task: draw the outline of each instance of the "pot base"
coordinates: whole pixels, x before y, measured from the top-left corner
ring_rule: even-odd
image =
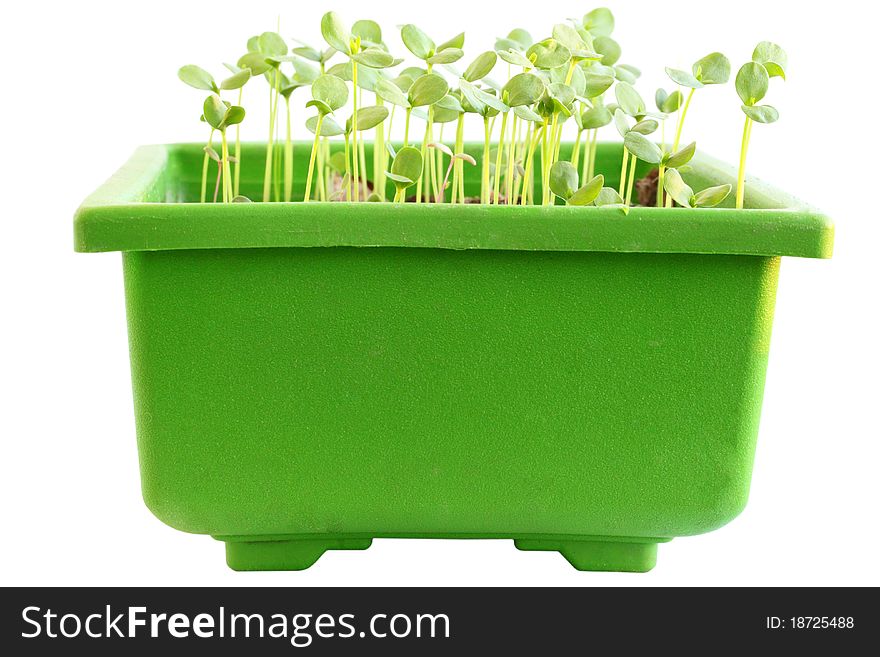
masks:
[[[228,566],[235,571],[296,571],[308,569],[328,550],[365,550],[371,546],[373,538],[353,537],[277,536],[217,537],[226,543],[226,557]],[[666,538],[612,537],[591,537],[543,537],[513,538],[515,547],[523,551],[557,551],[578,571],[649,572],[656,564],[657,544],[671,540]],[[465,538],[457,536],[441,536],[425,535],[420,538]]]

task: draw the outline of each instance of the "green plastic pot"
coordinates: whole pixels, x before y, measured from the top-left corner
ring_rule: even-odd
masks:
[[[746,210],[635,208],[629,213],[599,208],[313,203],[198,204],[202,152],[200,144],[142,147],[75,215],[75,249],[83,252],[122,251],[138,444],[144,500],[155,515],[173,528],[225,540],[228,565],[238,570],[306,569],[327,549],[365,549],[375,537],[512,538],[521,550],[558,550],[579,570],[647,571],[654,566],[658,542],[717,529],[737,516],[746,505],[761,406],[780,256],[830,258],[834,230],[828,218],[758,181],[749,183]],[[733,170],[701,155],[686,179],[697,188],[733,181]],[[244,149],[242,191],[253,198],[260,196],[262,148],[251,144]],[[620,171],[621,145],[602,144],[596,161],[599,171]],[[476,194],[480,171],[475,166],[467,189]],[[308,146],[297,144],[297,162],[304,168]]]

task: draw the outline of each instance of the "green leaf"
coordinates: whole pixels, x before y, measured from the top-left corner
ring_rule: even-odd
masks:
[[[188,85],[197,89],[209,91],[216,93],[219,91],[212,75],[205,70],[195,65],[185,65],[178,70],[178,76],[181,81]]]
[[[665,70],[670,79],[677,84],[684,87],[698,89],[705,85],[688,72],[677,69],[666,67]]]
[[[568,205],[579,206],[584,206],[593,203],[598,197],[604,185],[604,176],[600,174],[596,176],[589,181],[572,194],[568,201]]]
[[[611,122],[613,118],[611,113],[606,106],[599,104],[591,108],[587,109],[581,113],[580,124],[583,129],[597,129],[606,126]]]
[[[595,36],[608,36],[613,32],[615,24],[612,12],[606,8],[598,8],[591,11],[584,16],[582,21],[583,27]]]
[[[579,178],[577,169],[569,162],[564,160],[560,160],[555,162],[551,167],[549,175],[551,191],[557,196],[567,201],[572,195],[578,187],[578,182]]]
[[[460,112],[443,107],[439,107],[439,103],[433,106],[434,115],[433,120],[435,124],[449,123],[458,119]],[[445,98],[450,98],[448,94]]]
[[[301,84],[312,84],[320,74],[318,69],[305,61],[294,60],[293,64],[295,72],[293,77],[295,81]]]
[[[220,129],[222,128],[227,108],[225,104],[220,100],[219,96],[212,94],[206,98],[203,104],[203,115],[207,123],[214,129]]]
[[[319,136],[330,137],[337,136],[345,134],[345,130],[330,116],[325,116],[321,125],[321,135]],[[313,134],[315,133],[318,116],[313,116],[306,120],[306,128]]]
[[[755,62],[748,62],[742,66],[737,74],[735,82],[736,91],[744,104],[748,106],[753,106],[765,96],[769,86],[769,75],[767,70],[762,64]]]
[[[603,187],[598,194],[594,202],[595,205],[599,207],[618,206],[624,206],[623,199],[615,189],[608,187]]]
[[[322,54],[315,48],[307,46],[300,46],[292,49],[291,52],[301,57],[318,63],[322,62]]]
[[[676,112],[680,108],[683,103],[683,96],[678,89],[667,95],[665,91],[659,88],[655,98],[659,110],[664,113],[669,114]]]
[[[343,54],[347,55],[351,55],[351,33],[339,14],[330,10],[322,17],[320,26],[322,35],[326,42],[333,48]]]
[[[497,50],[498,56],[507,63],[527,69],[533,68],[533,63],[521,53],[518,51],[513,49]]]
[[[753,105],[755,106],[742,105],[741,107],[743,112],[751,119],[756,122],[766,124],[773,123],[777,121],[779,117],[779,113],[773,106],[767,105]]]
[[[380,79],[376,84],[375,89],[375,93],[384,101],[400,107],[407,108],[411,106],[406,94],[401,90],[395,82],[385,79]]]
[[[612,38],[608,36],[598,36],[593,43],[593,49],[598,53],[602,55],[601,63],[608,66],[614,65],[619,59],[622,52],[620,45]]]
[[[536,123],[540,123],[544,120],[538,113],[526,106],[518,106],[513,108],[514,113],[521,119]]]
[[[550,38],[536,43],[529,47],[526,53],[527,58],[533,61],[535,67],[544,70],[549,70],[564,65],[569,62],[571,55],[569,49],[554,39]]]
[[[234,105],[227,108],[225,114],[223,122],[224,127],[241,123],[245,117],[245,111],[243,107]]]
[[[237,67],[250,69],[252,77],[260,76],[269,71],[272,67],[266,60],[266,56],[260,53],[249,53],[244,55],[237,61]]]
[[[219,163],[221,160],[220,156],[217,154],[216,150],[211,147],[207,145],[203,147],[203,151],[214,161]]]
[[[627,67],[624,65],[615,65],[612,69],[617,80],[623,82],[634,85],[640,75],[632,71],[633,67]]]
[[[616,128],[621,137],[625,137],[631,130],[627,116],[620,108],[616,108],[613,115],[613,119]]]
[[[683,166],[689,162],[694,156],[697,143],[693,142],[674,153],[670,154],[664,158],[664,166],[668,168],[678,168]]]
[[[704,85],[717,84],[723,84],[728,82],[731,71],[731,67],[730,62],[726,56],[719,52],[713,52],[694,63],[692,69],[694,77]]]
[[[752,60],[763,65],[766,69],[770,77],[780,77],[784,80],[786,77],[786,70],[788,62],[788,58],[786,52],[777,44],[767,41],[763,41],[758,44],[755,49],[752,56]]]
[[[412,24],[406,24],[401,29],[401,37],[406,48],[419,59],[426,60],[433,55],[436,49],[434,42],[420,29],[416,26]]]
[[[421,153],[419,150],[413,147],[404,147],[398,151],[393,161],[391,169],[392,179],[398,188],[405,188],[413,184],[421,177],[423,165]]]
[[[259,36],[251,36],[247,41],[247,53],[259,53],[260,49]]]
[[[479,114],[483,116],[488,116],[490,108],[496,111],[507,112],[510,108],[495,96],[477,87],[471,83],[461,79],[460,86],[464,100]]]
[[[435,119],[437,109],[444,109],[458,113],[465,112],[458,97],[452,91],[442,98],[434,105],[435,111]]]
[[[325,74],[318,77],[312,85],[311,90],[313,99],[323,103],[334,111],[340,108],[346,104],[348,100],[348,88],[343,80],[333,75]]]
[[[250,69],[242,69],[242,70],[225,79],[221,83],[220,88],[224,90],[231,90],[238,89],[244,86],[251,77],[251,73]]]
[[[346,158],[343,151],[337,151],[331,155],[327,162],[331,169],[341,174],[344,174],[346,169]],[[314,132],[313,128],[311,132]]]
[[[333,109],[323,101],[312,99],[306,103],[305,107],[307,108],[312,107],[316,108],[321,114],[331,114],[333,111]]]
[[[284,39],[277,32],[264,32],[259,37],[259,50],[263,55],[276,57],[283,56],[288,53],[288,48]]]
[[[724,184],[726,185],[715,186],[707,188],[695,194],[693,200],[693,207],[709,208],[717,206],[721,203],[728,197],[732,190],[732,184]]]
[[[449,47],[438,51],[432,56],[428,57],[426,61],[430,64],[434,65],[443,64],[450,64],[455,62],[462,58],[464,54],[460,48]]]
[[[448,40],[440,44],[436,48],[436,52],[440,52],[444,50],[452,48],[463,49],[465,41],[465,33],[461,32]]]
[[[395,59],[391,54],[386,51],[375,48],[368,48],[360,52],[351,54],[351,59],[360,65],[376,69],[386,68],[394,65]]]
[[[540,98],[544,91],[544,84],[539,77],[531,73],[521,73],[512,77],[503,88],[502,93],[502,97],[506,99],[506,104],[510,107],[515,107],[534,104]]]
[[[634,117],[642,115],[646,112],[646,106],[644,101],[632,85],[625,82],[619,82],[615,88],[615,94],[617,102],[621,110],[630,116]]]
[[[554,25],[552,35],[555,40],[567,48],[574,57],[581,59],[600,59],[601,55],[590,50],[584,40],[575,28],[568,24],[562,23]]]
[[[384,121],[390,113],[386,107],[377,105],[359,108],[357,120],[357,130],[362,131],[372,129]]]
[[[588,70],[585,74],[585,84],[584,95],[588,98],[595,98],[603,94],[614,84],[615,78],[610,75],[593,73]]]
[[[664,183],[664,189],[678,204],[684,207],[693,207],[694,192],[683,180],[677,169],[670,169],[665,172]]]
[[[652,164],[660,164],[662,157],[662,153],[659,147],[643,135],[635,131],[631,131],[625,135],[624,143],[625,148],[632,154],[639,159]]]
[[[492,51],[486,51],[477,56],[466,69],[462,76],[466,80],[470,82],[475,82],[483,78],[489,74],[497,63],[497,54]]]
[[[382,42],[382,34],[380,25],[374,21],[363,19],[357,21],[352,25],[351,32],[352,36],[360,37],[361,41],[369,44],[372,46],[379,46]]]
[[[520,28],[515,28],[509,32],[506,38],[511,41],[515,42],[521,51],[525,51],[533,43],[533,39],[531,35],[527,30]]]
[[[651,134],[656,131],[660,124],[656,120],[650,119],[644,119],[639,121],[632,127],[631,131],[643,135]]]
[[[449,87],[444,77],[434,73],[430,73],[422,76],[414,81],[408,92],[408,99],[411,107],[429,106],[437,102],[447,94]]]
[[[232,199],[232,203],[251,203],[252,201],[251,199],[243,195],[237,195]]]

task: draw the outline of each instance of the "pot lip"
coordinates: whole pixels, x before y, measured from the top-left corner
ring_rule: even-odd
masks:
[[[345,203],[341,203],[315,202],[232,204],[172,203],[150,202],[175,151],[203,148],[199,143],[140,146],[127,162],[107,181],[85,200],[74,216],[74,249],[79,252],[154,251],[193,249],[295,247],[380,247],[491,250],[743,255],[831,258],[835,226],[827,215],[758,179],[748,179],[748,198],[760,208],[739,210],[724,208],[698,209],[633,207],[627,216],[615,208],[553,206],[520,207],[436,204]],[[736,169],[710,156],[698,153],[691,164],[706,184],[722,184],[735,181]]]

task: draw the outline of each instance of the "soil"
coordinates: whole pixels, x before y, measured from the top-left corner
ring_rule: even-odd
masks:
[[[647,207],[655,206],[657,201],[657,193],[659,170],[655,167],[643,178],[635,182],[635,187],[637,194],[638,204]]]

